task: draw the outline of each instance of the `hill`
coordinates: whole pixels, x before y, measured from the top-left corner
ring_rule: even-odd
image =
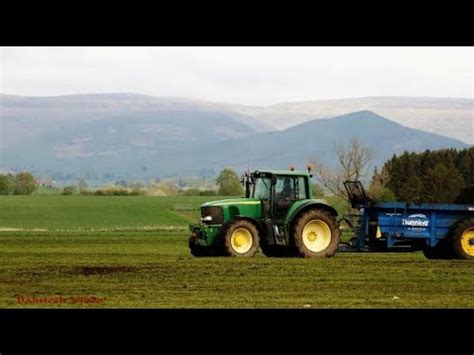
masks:
[[[251,167],[287,168],[291,162],[303,167],[309,159],[317,158],[327,163],[335,161],[334,146],[336,142],[345,142],[355,135],[375,152],[374,163],[379,165],[394,154],[407,150],[417,151],[442,148],[465,148],[465,142],[403,125],[367,109],[330,118],[320,118],[353,107],[356,101],[399,112],[415,107],[416,99],[375,98],[346,100],[346,105],[339,106],[341,100],[328,101],[322,107],[320,102],[275,105],[268,108],[177,98],[161,98],[136,94],[88,94],[51,97],[28,97],[0,95],[0,168],[25,169],[40,175],[53,175],[59,179],[72,181],[83,176],[91,183],[95,181],[114,181],[120,179],[147,179],[177,175],[192,175],[211,176],[226,165],[243,171],[249,162]],[[453,99],[451,103],[434,100],[431,107],[455,112],[457,102],[462,121],[467,107],[464,99]],[[414,111],[423,111],[429,99],[422,99]],[[449,128],[440,128],[434,123],[426,127],[445,133]],[[460,126],[465,136],[473,132],[463,122]],[[290,127],[279,130],[270,130],[276,123]],[[280,115],[269,119],[272,110]],[[303,112],[317,112],[316,118]],[[460,130],[455,124],[450,124],[451,130]],[[299,119],[305,122],[293,126]]]
[[[295,164],[299,167],[304,168],[309,159],[318,159],[327,164],[333,164],[336,160],[334,149],[337,142],[348,142],[354,135],[365,145],[371,148],[374,154],[374,164],[379,166],[394,154],[400,153],[406,150],[418,152],[427,149],[453,148],[462,149],[469,146],[463,142],[439,135],[403,126],[386,118],[369,111],[361,111],[339,116],[331,119],[317,119],[284,130],[258,134],[253,136],[202,147],[194,153],[202,158],[198,161],[204,166],[217,168],[223,164],[237,167],[242,170],[246,168],[248,160],[252,168],[288,168],[289,164]],[[205,154],[206,151],[214,154]],[[190,162],[185,163],[188,167]]]
[[[284,129],[302,123],[316,119],[329,118],[356,111],[369,110],[390,119],[407,127],[419,129],[433,133],[441,133],[449,137],[461,140],[474,145],[474,122],[472,98],[444,98],[422,97],[366,97],[364,98],[357,98],[307,101],[282,103],[255,110],[249,113],[260,122],[276,129]]]

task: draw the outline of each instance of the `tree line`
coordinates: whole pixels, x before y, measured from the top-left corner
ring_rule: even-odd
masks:
[[[325,190],[347,202],[347,210],[351,211],[350,201],[344,187],[343,182],[349,180],[359,180],[365,183],[368,196],[371,200],[383,202],[390,201],[400,201],[422,203],[474,203],[474,147],[461,150],[451,149],[443,149],[434,151],[426,150],[420,153],[406,152],[396,155],[384,163],[382,169],[376,169],[369,175],[372,157],[371,150],[354,137],[348,144],[337,144],[335,150],[338,160],[337,167],[329,167],[315,159],[311,162],[316,180]]]
[[[28,172],[20,172],[16,174],[0,174],[0,195],[30,195],[38,189],[38,184],[32,174]]]
[[[393,193],[397,200],[412,202],[452,203],[456,202],[463,203],[474,203],[471,199],[474,183],[474,147],[462,150],[450,149],[443,149],[434,151],[426,150],[421,153],[405,152],[399,156],[395,155],[385,163],[381,171],[374,170],[373,181],[379,179],[385,180],[383,184]]]
[[[462,150],[450,149],[444,149],[433,151],[427,150],[421,153],[405,152],[399,156],[395,155],[385,163],[380,170],[375,168],[371,177],[369,173],[372,152],[354,137],[347,145],[339,144],[336,148],[339,166],[331,169],[315,160],[312,164],[316,181],[321,185],[313,184],[316,196],[321,196],[326,191],[347,201],[347,195],[343,185],[344,180],[362,180],[369,179],[370,183],[367,189],[369,197],[378,201],[387,201],[396,200],[409,202],[458,203],[474,203],[474,147]],[[179,190],[177,186],[169,186],[170,191],[166,191],[165,195],[169,195],[242,196],[243,192],[239,176],[231,168],[224,168],[215,180],[217,190],[201,190],[197,189]],[[0,195],[30,195],[38,189],[38,184],[30,172],[20,172],[15,175],[11,174],[0,175]],[[63,194],[128,195],[144,195],[143,186],[135,186],[131,189],[124,189],[120,191],[118,186],[92,191],[88,190],[84,180],[80,180],[77,186],[68,186],[63,189]],[[348,211],[350,206],[348,201]]]

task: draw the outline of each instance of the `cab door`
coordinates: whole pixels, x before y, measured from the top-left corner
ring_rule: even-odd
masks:
[[[304,177],[292,176],[286,176],[276,176],[276,181],[274,180],[272,191],[272,217],[277,224],[282,222],[293,203],[298,200],[307,198],[307,191]]]

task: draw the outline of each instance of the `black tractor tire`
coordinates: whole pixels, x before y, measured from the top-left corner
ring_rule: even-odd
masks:
[[[196,257],[203,257],[210,256],[211,254],[211,250],[210,248],[197,245],[190,239],[189,242],[189,248],[192,255]]]
[[[452,243],[452,248],[454,252],[454,257],[458,259],[470,260],[474,260],[474,252],[471,251],[474,249],[467,250],[466,243],[470,243],[466,234],[469,231],[472,240],[472,234],[474,234],[474,218],[470,218],[456,225],[453,230],[451,239]]]
[[[450,237],[447,237],[447,239],[440,240],[436,246],[434,247],[426,247],[423,249],[423,253],[426,258],[432,260],[449,260],[453,258],[453,250],[451,246],[450,240]]]
[[[293,229],[293,242],[298,256],[308,258],[326,258],[334,256],[337,249],[338,249],[340,241],[340,231],[335,217],[328,211],[321,209],[312,209],[305,212],[295,221]],[[311,222],[315,222],[323,226],[323,230],[325,231],[325,236],[318,236],[317,234],[313,234],[315,239],[318,238],[329,238],[328,244],[324,249],[318,250],[313,250],[306,246],[303,234],[304,228]]]
[[[236,220],[227,226],[223,235],[223,247],[224,255],[239,257],[254,257],[258,250],[260,237],[257,227],[252,222],[245,220]],[[237,249],[241,246],[241,250]]]

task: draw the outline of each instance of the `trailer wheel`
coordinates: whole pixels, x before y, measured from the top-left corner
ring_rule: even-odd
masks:
[[[300,216],[294,225],[293,236],[294,240],[294,244],[300,257],[306,257],[325,258],[334,256],[340,241],[340,232],[338,228],[336,220],[331,214],[324,210],[318,209],[313,209],[306,212]]]
[[[456,258],[470,260],[474,260],[474,219],[469,219],[458,224],[453,231],[452,238],[452,244]]]
[[[449,244],[449,239],[444,239],[439,241],[437,245],[434,247],[424,247],[423,252],[424,256],[428,259],[435,260],[448,260],[453,258],[453,252],[450,242]]]
[[[257,229],[253,223],[245,220],[237,220],[228,226],[224,234],[224,251],[227,256],[236,256],[249,257],[254,256],[257,252],[259,244],[259,234]]]

